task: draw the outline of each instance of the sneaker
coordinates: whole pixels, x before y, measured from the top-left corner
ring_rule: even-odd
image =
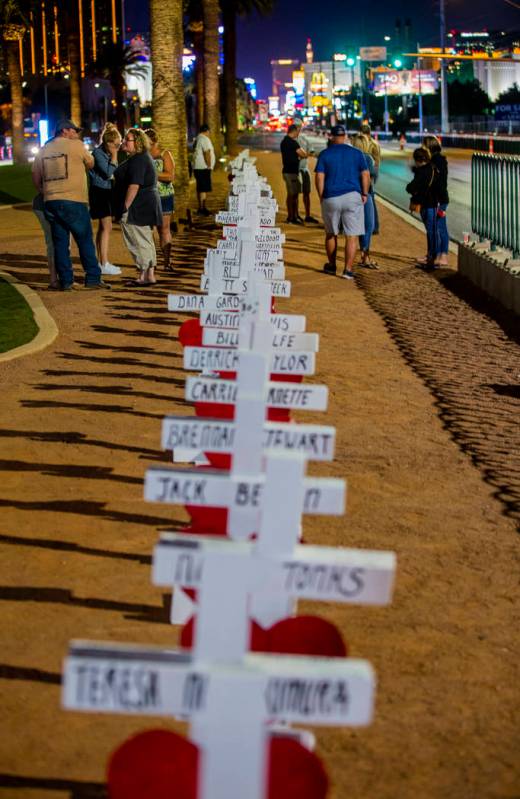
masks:
[[[100,266],[101,274],[106,275],[119,275],[122,273],[122,269],[106,261],[106,263]]]
[[[298,217],[292,220],[291,219],[291,224],[302,226],[304,225],[304,223],[302,219]]]
[[[84,286],[84,288],[88,290],[110,289],[113,287],[108,282],[101,280],[100,279],[99,283],[89,284]]]
[[[354,278],[354,274],[353,272],[349,270],[345,270],[342,274],[342,278],[349,280],[353,280]]]
[[[326,263],[323,268],[323,271],[328,274],[335,275],[336,275],[336,267],[334,267],[328,263]]]
[[[319,220],[311,216],[306,216],[304,221],[307,223],[319,224]]]

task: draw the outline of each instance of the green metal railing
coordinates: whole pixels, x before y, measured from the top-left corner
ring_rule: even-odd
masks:
[[[520,255],[520,158],[515,156],[506,156],[476,153],[472,157],[471,211],[472,230],[482,238],[489,239],[493,249],[498,246],[511,250],[515,258]]]

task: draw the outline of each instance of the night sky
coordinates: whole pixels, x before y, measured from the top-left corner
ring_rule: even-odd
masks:
[[[425,46],[438,44],[438,0],[358,0],[357,4],[344,0],[329,0],[328,5],[314,0],[275,0],[275,11],[269,17],[261,18],[256,15],[239,22],[238,57],[237,71],[239,77],[250,76],[257,78],[259,97],[267,97],[271,92],[270,59],[275,58],[295,58],[304,61],[307,36],[312,38],[315,60],[329,60],[332,52],[343,52],[365,46],[382,45],[384,35],[395,36],[395,18],[410,18],[412,25],[412,42]],[[520,30],[520,9],[516,9],[502,0],[446,0],[446,16],[447,28],[470,30],[491,29]],[[127,23],[135,30],[147,30],[148,24],[146,4],[139,0],[126,0]]]

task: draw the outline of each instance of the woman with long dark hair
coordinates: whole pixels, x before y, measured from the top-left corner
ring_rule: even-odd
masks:
[[[446,158],[442,153],[442,146],[438,138],[432,135],[429,135],[423,138],[423,146],[427,148],[431,155],[431,161],[438,173],[438,195],[439,203],[437,213],[437,251],[436,266],[448,266],[449,239],[449,234],[447,224],[447,210],[449,202],[448,185],[448,163]]]
[[[425,227],[427,239],[427,258],[425,264],[417,264],[429,272],[436,268],[437,248],[437,211],[439,202],[438,195],[438,173],[431,161],[430,151],[424,147],[418,147],[413,154],[414,165],[412,169],[414,175],[413,179],[406,187],[406,191],[411,195],[410,204],[410,211],[419,213]]]

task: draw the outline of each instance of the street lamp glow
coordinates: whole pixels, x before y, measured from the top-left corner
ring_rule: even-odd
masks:
[[[389,41],[391,40],[391,37],[387,35],[384,36],[384,41],[388,42]]]

